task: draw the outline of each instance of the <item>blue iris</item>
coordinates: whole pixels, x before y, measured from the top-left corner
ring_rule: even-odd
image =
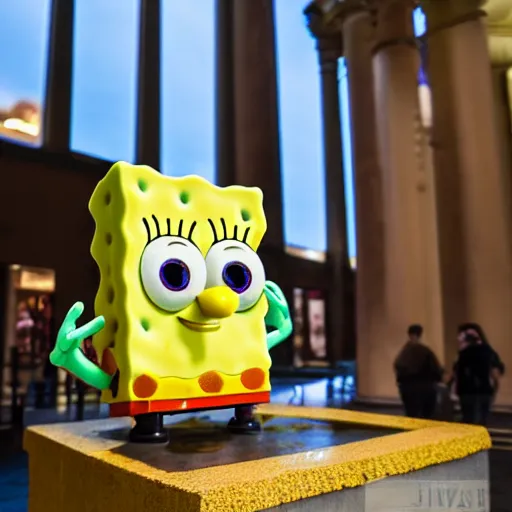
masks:
[[[187,265],[181,260],[173,258],[167,260],[161,265],[159,274],[162,284],[168,289],[172,291],[180,291],[186,288],[190,282],[190,271]]]
[[[252,277],[250,269],[242,262],[234,261],[226,264],[223,269],[222,277],[227,286],[237,293],[240,294],[246,291],[252,283]]]

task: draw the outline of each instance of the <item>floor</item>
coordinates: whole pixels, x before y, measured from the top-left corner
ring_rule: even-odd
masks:
[[[21,434],[0,426],[0,512],[27,512],[28,480],[27,457],[21,450]],[[317,406],[357,408],[368,410],[368,406],[358,406],[352,402],[353,394],[352,382],[348,381],[345,392],[341,392],[342,382],[334,382],[334,388],[325,380],[301,380],[280,378],[273,383],[272,401],[276,403]],[[512,490],[510,483],[512,476],[512,415],[494,414],[491,421],[490,430],[497,445],[490,453],[491,475],[491,492],[492,512],[512,512]],[[57,410],[27,410],[25,414],[25,425],[74,421],[76,417],[75,407]],[[84,419],[93,419],[107,416],[108,412],[106,407],[93,404],[85,406]],[[402,414],[399,408],[388,406],[377,408],[375,412]]]

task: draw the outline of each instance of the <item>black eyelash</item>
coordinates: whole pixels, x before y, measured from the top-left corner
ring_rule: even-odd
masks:
[[[227,233],[227,228],[226,223],[224,218],[220,218],[223,230],[224,235],[224,239],[226,239],[228,238]]]
[[[152,217],[154,221],[156,227],[157,233],[157,237],[159,237],[161,236],[159,223],[158,220],[155,215],[152,215]]]
[[[247,238],[251,228],[249,225],[246,229],[241,240],[238,236],[238,225],[234,224],[233,236],[229,238],[227,231],[227,227],[225,219],[221,217],[220,221],[222,226],[223,232],[223,238],[219,239],[216,227],[212,219],[208,219],[212,232],[214,239],[214,244],[226,240],[236,240],[245,244],[247,244]]]
[[[160,225],[158,218],[153,214],[151,217],[155,225],[156,229],[156,236],[152,237],[151,228],[147,218],[142,218],[142,221],[145,227],[147,235],[147,244],[160,237],[163,236],[161,232]],[[192,236],[197,223],[196,221],[193,221],[190,227],[189,232],[187,237],[182,235],[184,222],[183,219],[180,219],[178,227],[178,232],[176,236],[187,239],[193,243]],[[167,217],[166,221],[167,231],[166,236],[172,236],[171,229],[171,219]]]
[[[150,227],[146,218],[144,218],[142,219],[146,229],[148,240],[148,244],[151,240],[151,232]]]
[[[216,243],[219,241],[218,236],[216,230],[215,224],[213,223],[212,219],[208,219],[208,221],[211,227],[214,238],[214,243]]]
[[[214,238],[214,244],[224,240],[236,240],[246,244],[251,227],[249,225],[245,230],[241,240],[238,236],[238,225],[235,225],[233,231],[233,236],[230,238],[227,233],[227,226],[224,218],[220,219],[223,231],[223,238],[219,239],[216,227],[212,219],[208,219]],[[145,217],[142,220],[146,230],[147,236],[147,241],[148,245],[152,241],[162,236],[159,222],[157,217],[153,214],[151,217],[156,227],[156,237],[152,236],[150,224]],[[193,221],[190,227],[189,232],[187,237],[182,236],[184,223],[183,219],[180,219],[178,227],[178,232],[176,236],[188,239],[193,243],[192,236],[197,225],[197,221]],[[167,217],[166,221],[167,231],[166,235],[171,237],[171,219]]]
[[[195,228],[198,222],[194,221],[191,226],[189,232],[188,238],[191,242],[192,240],[192,236]]]

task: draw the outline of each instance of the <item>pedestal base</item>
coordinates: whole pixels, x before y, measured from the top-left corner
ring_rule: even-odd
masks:
[[[87,512],[91,510],[134,512],[254,511],[272,509],[291,511],[316,510],[358,512],[395,511],[411,506],[414,500],[443,495],[450,499],[471,499],[485,504],[474,510],[487,512],[488,492],[486,452],[492,443],[485,428],[338,410],[266,405],[259,409],[263,432],[252,436],[233,436],[226,427],[231,411],[216,411],[200,415],[174,416],[166,427],[170,440],[168,445],[141,445],[127,442],[132,420],[122,418],[79,423],[31,427],[26,432],[25,445],[30,461],[30,485],[29,512]],[[420,510],[435,510],[435,503]]]

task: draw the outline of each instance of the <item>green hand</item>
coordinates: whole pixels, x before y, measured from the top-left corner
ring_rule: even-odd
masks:
[[[268,301],[269,308],[265,318],[265,324],[275,329],[267,335],[267,345],[269,350],[288,338],[292,332],[293,328],[290,312],[286,299],[282,291],[277,284],[271,281],[266,281],[264,291]]]
[[[105,321],[103,316],[97,317],[83,326],[76,328],[76,322],[84,310],[84,304],[81,302],[76,302],[68,312],[59,330],[55,347],[50,355],[50,361],[53,365],[64,368],[89,385],[101,390],[109,388],[112,377],[106,373],[93,363],[85,356],[80,347],[83,340],[103,329]]]

